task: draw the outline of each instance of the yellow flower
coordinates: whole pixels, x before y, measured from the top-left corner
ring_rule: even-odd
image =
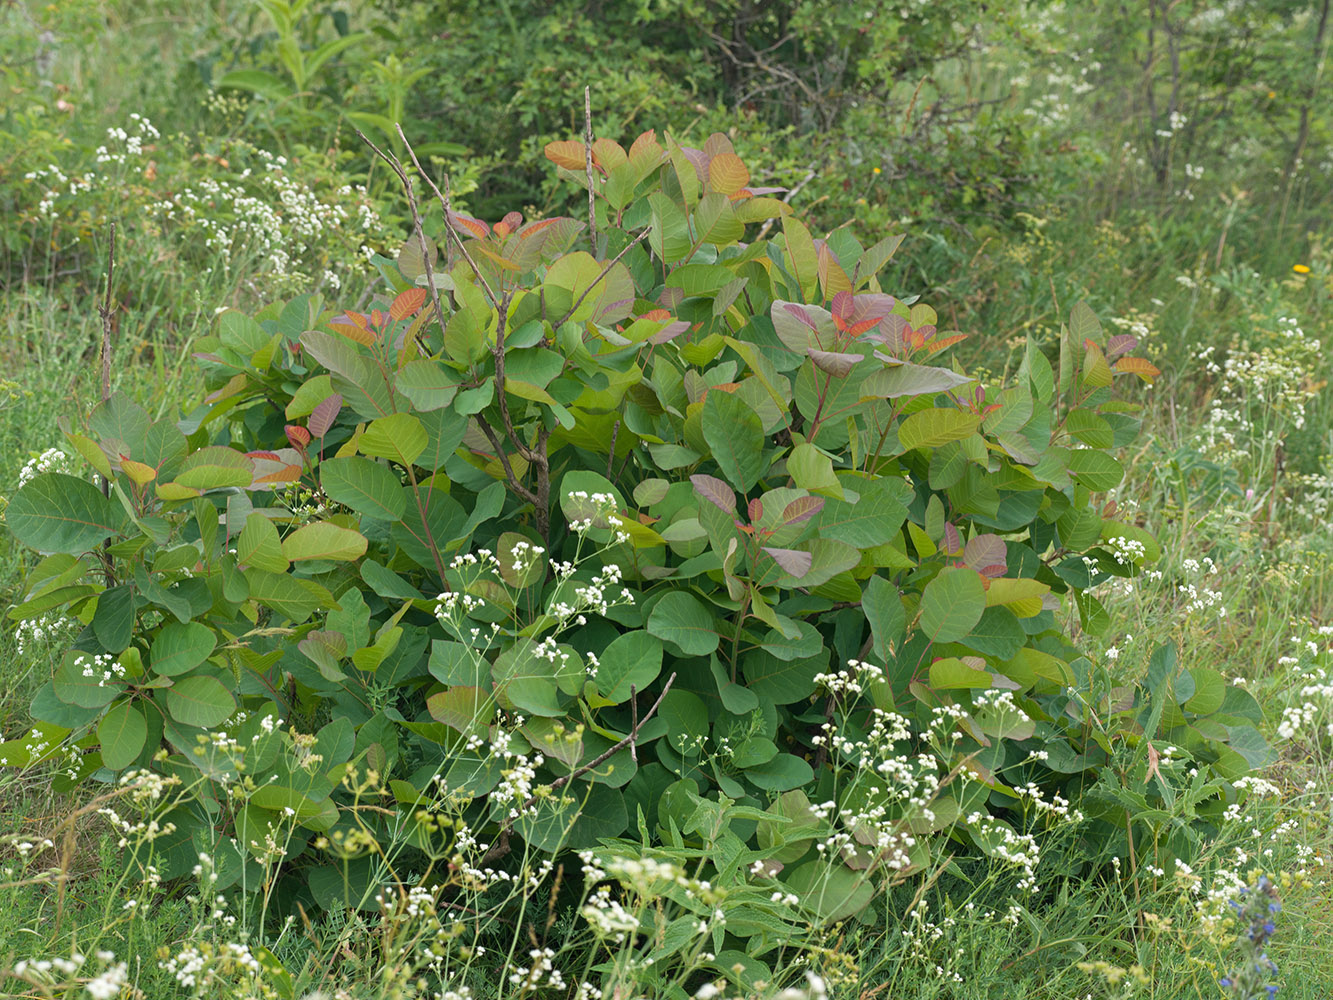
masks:
[[[1276,92],[1270,90],[1267,94],[1267,98],[1271,100],[1276,97]]]
[[[882,173],[882,171],[880,167],[877,166],[872,168],[872,172],[874,175],[878,175]]]
[[[1292,269],[1298,274],[1309,274],[1311,269],[1307,265],[1301,264],[1295,264]]]

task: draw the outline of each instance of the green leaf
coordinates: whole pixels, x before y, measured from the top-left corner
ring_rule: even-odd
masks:
[[[664,696],[657,716],[666,724],[668,742],[678,752],[689,755],[697,755],[706,741],[709,731],[709,719],[707,707],[701,698],[690,692],[674,688]]]
[[[113,771],[123,770],[136,760],[144,748],[148,733],[148,724],[141,708],[135,702],[123,701],[111,708],[98,724],[97,735],[100,744],[103,763]]]
[[[329,498],[365,516],[384,521],[398,521],[406,508],[406,493],[397,475],[387,466],[359,456],[327,458],[319,467],[321,485]]]
[[[217,639],[213,631],[206,626],[197,622],[184,623],[170,622],[159,631],[153,641],[150,654],[150,664],[154,673],[160,676],[175,676],[186,673],[205,661],[215,650]]]
[[[250,487],[254,480],[254,466],[252,460],[241,452],[222,446],[207,446],[189,455],[184,461],[175,479],[178,485],[201,490]]]
[[[565,714],[560,704],[558,686],[555,676],[557,664],[533,654],[534,642],[524,639],[520,643],[501,652],[492,665],[491,672],[496,685],[496,694],[503,706],[506,701],[525,713],[552,718]]]
[[[883,577],[876,576],[871,578],[863,588],[862,608],[870,625],[873,639],[873,650],[879,663],[886,664],[890,663],[891,652],[902,640],[906,623],[906,614],[897,588]]]
[[[764,449],[765,439],[761,420],[748,405],[733,393],[712,389],[707,393],[702,414],[703,436],[726,480],[734,487],[743,492],[748,492],[756,483],[765,469]]]
[[[434,411],[448,406],[458,393],[458,375],[446,366],[436,361],[421,360],[411,362],[402,368],[396,376],[397,387],[411,402],[417,411]]]
[[[282,100],[292,93],[291,85],[271,73],[256,69],[241,69],[226,73],[217,83],[217,89],[242,89],[275,100]]]
[[[168,713],[179,723],[200,728],[213,728],[221,725],[235,712],[236,704],[232,694],[215,678],[208,676],[192,676],[179,679],[166,691],[166,702]]]
[[[733,715],[743,716],[759,707],[758,695],[742,684],[733,682],[716,656],[710,656],[710,670],[714,678],[723,707]]]
[[[903,420],[898,429],[898,437],[901,448],[906,451],[918,448],[937,448],[949,442],[966,438],[975,432],[980,422],[978,415],[954,408],[931,408],[913,413]]]
[[[367,538],[358,532],[338,526],[330,522],[317,522],[303,526],[282,541],[282,552],[284,557],[293,562],[316,559],[351,561],[361,558],[367,550]]]
[[[136,611],[136,603],[133,586],[123,584],[105,591],[99,596],[92,624],[92,628],[103,648],[112,654],[118,654],[128,647],[133,635]]]
[[[829,456],[808,442],[800,444],[793,448],[787,459],[787,470],[798,488],[840,499],[844,496],[842,487],[834,472],[833,463]]]
[[[5,520],[10,531],[19,542],[38,551],[80,554],[90,551],[118,530],[123,520],[123,513],[91,483],[59,472],[37,475],[12,497],[5,511]]]
[[[255,511],[247,517],[244,527],[237,540],[236,553],[238,565],[247,566],[274,573],[282,573],[289,567],[289,561],[282,553],[282,547],[275,525],[264,515]]]
[[[368,455],[390,459],[405,467],[410,466],[426,449],[429,439],[424,427],[414,414],[396,413],[372,421],[360,439],[358,445],[361,452]]]
[[[110,667],[94,663],[94,654],[72,649],[67,651],[52,681],[53,691],[57,699],[67,704],[89,709],[100,708],[110,703],[124,688],[113,676],[109,680],[106,676]]]
[[[600,655],[595,681],[599,692],[612,703],[619,704],[629,700],[632,686],[641,694],[661,673],[663,653],[662,643],[657,636],[643,631],[623,633],[610,643]]]
[[[1104,492],[1115,488],[1123,480],[1124,470],[1120,463],[1112,456],[1103,452],[1091,449],[1074,449],[1069,454],[1069,473],[1082,485],[1095,492]]]
[[[295,578],[288,574],[263,571],[257,568],[251,568],[244,571],[244,576],[249,584],[251,599],[272,609],[280,616],[296,623],[303,621],[318,608],[330,606],[333,602],[328,591],[312,581]]]
[[[372,559],[364,559],[359,566],[360,574],[364,582],[378,595],[385,598],[400,600],[415,600],[424,599],[424,595],[406,579]]]
[[[930,664],[929,673],[930,687],[937,690],[958,689],[989,689],[993,682],[992,675],[987,671],[972,668],[955,657],[945,657]]]
[[[786,878],[786,884],[801,900],[803,906],[813,911],[826,923],[845,919],[857,913],[870,904],[876,893],[869,873],[856,871],[824,859],[807,862],[796,869]]]
[[[745,777],[757,786],[769,791],[783,792],[809,785],[814,779],[814,771],[810,764],[802,758],[784,753],[774,757],[769,761],[745,768]]]
[[[652,635],[674,645],[684,656],[708,655],[718,648],[720,637],[717,631],[715,618],[711,611],[691,594],[683,591],[673,591],[662,598],[653,608],[648,618],[647,631]]]
[[[935,642],[954,642],[966,637],[980,619],[986,607],[985,591],[982,576],[972,569],[959,567],[945,569],[925,586],[921,600],[920,629]]]
[[[792,704],[806,699],[815,691],[815,674],[827,669],[829,660],[828,652],[824,649],[812,657],[790,660],[784,660],[759,647],[745,655],[740,665],[748,688],[762,700],[781,705]]]

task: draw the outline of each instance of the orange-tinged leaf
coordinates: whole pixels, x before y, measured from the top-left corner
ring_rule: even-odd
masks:
[[[1150,382],[1160,374],[1160,370],[1154,365],[1142,358],[1128,357],[1123,357],[1116,361],[1113,367],[1116,372],[1135,374],[1146,382]]]
[[[628,161],[628,157],[624,149],[615,141],[604,138],[598,138],[592,144],[593,163],[607,171]]]
[[[449,218],[451,225],[456,229],[462,229],[476,238],[483,238],[490,234],[490,228],[486,223],[478,219],[451,211]]]
[[[254,485],[299,481],[302,471],[302,466],[284,463],[279,460],[273,461],[266,459],[258,459],[256,463],[256,476],[253,481]]]
[[[651,129],[637,137],[631,146],[628,155],[630,160],[640,166],[650,165],[655,161],[660,161],[665,149],[656,140],[655,130]]]
[[[558,166],[571,170],[582,170],[586,166],[584,144],[570,140],[560,140],[548,143],[545,149],[545,156]]]
[[[556,217],[543,220],[537,221],[531,223],[521,231],[519,235],[524,239],[528,238],[538,233],[557,222],[563,221],[562,217]]]
[[[312,438],[311,432],[307,428],[297,425],[285,425],[285,433],[289,441],[295,448],[304,449],[310,442]]]
[[[331,330],[349,339],[366,346],[372,346],[376,341],[376,336],[373,331],[359,325],[338,321],[332,321],[328,325]]]
[[[276,452],[268,451],[254,451],[245,453],[247,457],[266,459],[272,461],[280,461],[279,457]]]
[[[409,288],[400,293],[394,300],[390,307],[390,316],[395,320],[403,320],[415,314],[423,305],[427,296],[427,291],[423,288]]]
[[[966,334],[959,333],[936,340],[932,340],[926,345],[929,353],[934,354],[966,339]]]
[[[742,160],[734,152],[723,152],[713,157],[708,166],[709,187],[716,192],[727,195],[733,195],[745,188],[750,179],[750,172]]]
[[[830,299],[839,293],[852,291],[851,281],[826,242],[820,241],[817,246],[818,275],[826,299]]]
[[[667,321],[672,319],[672,315],[668,310],[659,308],[650,310],[642,314],[639,318],[641,319],[655,321]]]

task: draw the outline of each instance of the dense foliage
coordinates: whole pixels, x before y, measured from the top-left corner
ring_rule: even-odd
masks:
[[[1053,362],[1031,341],[1012,381],[992,386],[932,361],[960,337],[937,330],[936,311],[883,292],[877,277],[901,238],[864,247],[845,229],[819,240],[751,175],[720,134],[698,150],[645,133],[627,149],[605,138],[589,147],[598,203],[594,231],[570,218],[487,222],[450,212],[444,256],[424,234],[380,265],[393,297],[365,312],[329,309],[305,296],[250,316],[225,311],[197,356],[211,391],[200,409],[174,423],[113,395],[65,437],[111,488],[59,473],[37,474],[8,504],[8,529],[44,553],[19,617],[65,607],[88,624],[32,706],[45,742],[7,748],[36,758],[73,731],[72,780],[147,767],[186,780],[196,798],[165,816],[152,861],[163,877],[188,873],[201,850],[219,860],[219,888],[265,889],[261,861],[282,857],[279,899],[367,905],[390,872],[374,854],[348,860],[329,845],[409,830],[425,856],[440,847],[432,810],[452,799],[498,863],[518,840],[540,855],[594,847],[636,830],[643,842],[697,848],[717,886],[773,879],[825,919],[850,917],[929,860],[934,834],[1018,861],[1039,817],[1093,816],[1104,857],[1125,852],[1127,835],[1186,858],[1235,794],[1228,782],[1266,758],[1255,701],[1204,666],[1181,671],[1163,646],[1140,693],[1086,659],[1065,633],[1066,612],[1096,633],[1106,614],[1089,589],[1108,574],[1130,574],[1159,554],[1151,536],[1097,499],[1123,477],[1112,450],[1132,442],[1139,424],[1112,383],[1157,374],[1126,333],[1107,338],[1086,306],[1075,306]],[[1161,728],[1204,765],[1191,787],[1197,822],[1163,830],[1147,798],[1147,742]],[[759,956],[789,933],[778,914],[734,901],[713,939]],[[546,155],[580,181],[584,144],[557,141]],[[1114,781],[1101,776],[1124,737],[1139,747]]]

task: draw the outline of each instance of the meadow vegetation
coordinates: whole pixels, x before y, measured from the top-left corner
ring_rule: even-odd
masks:
[[[213,4],[0,1],[1,582],[8,611],[0,658],[0,995],[29,997],[631,998],[1326,997],[1333,988],[1333,531],[1333,417],[1329,384],[1333,130],[1324,78],[1333,31],[1328,0],[1101,2],[587,0],[226,0]]]

